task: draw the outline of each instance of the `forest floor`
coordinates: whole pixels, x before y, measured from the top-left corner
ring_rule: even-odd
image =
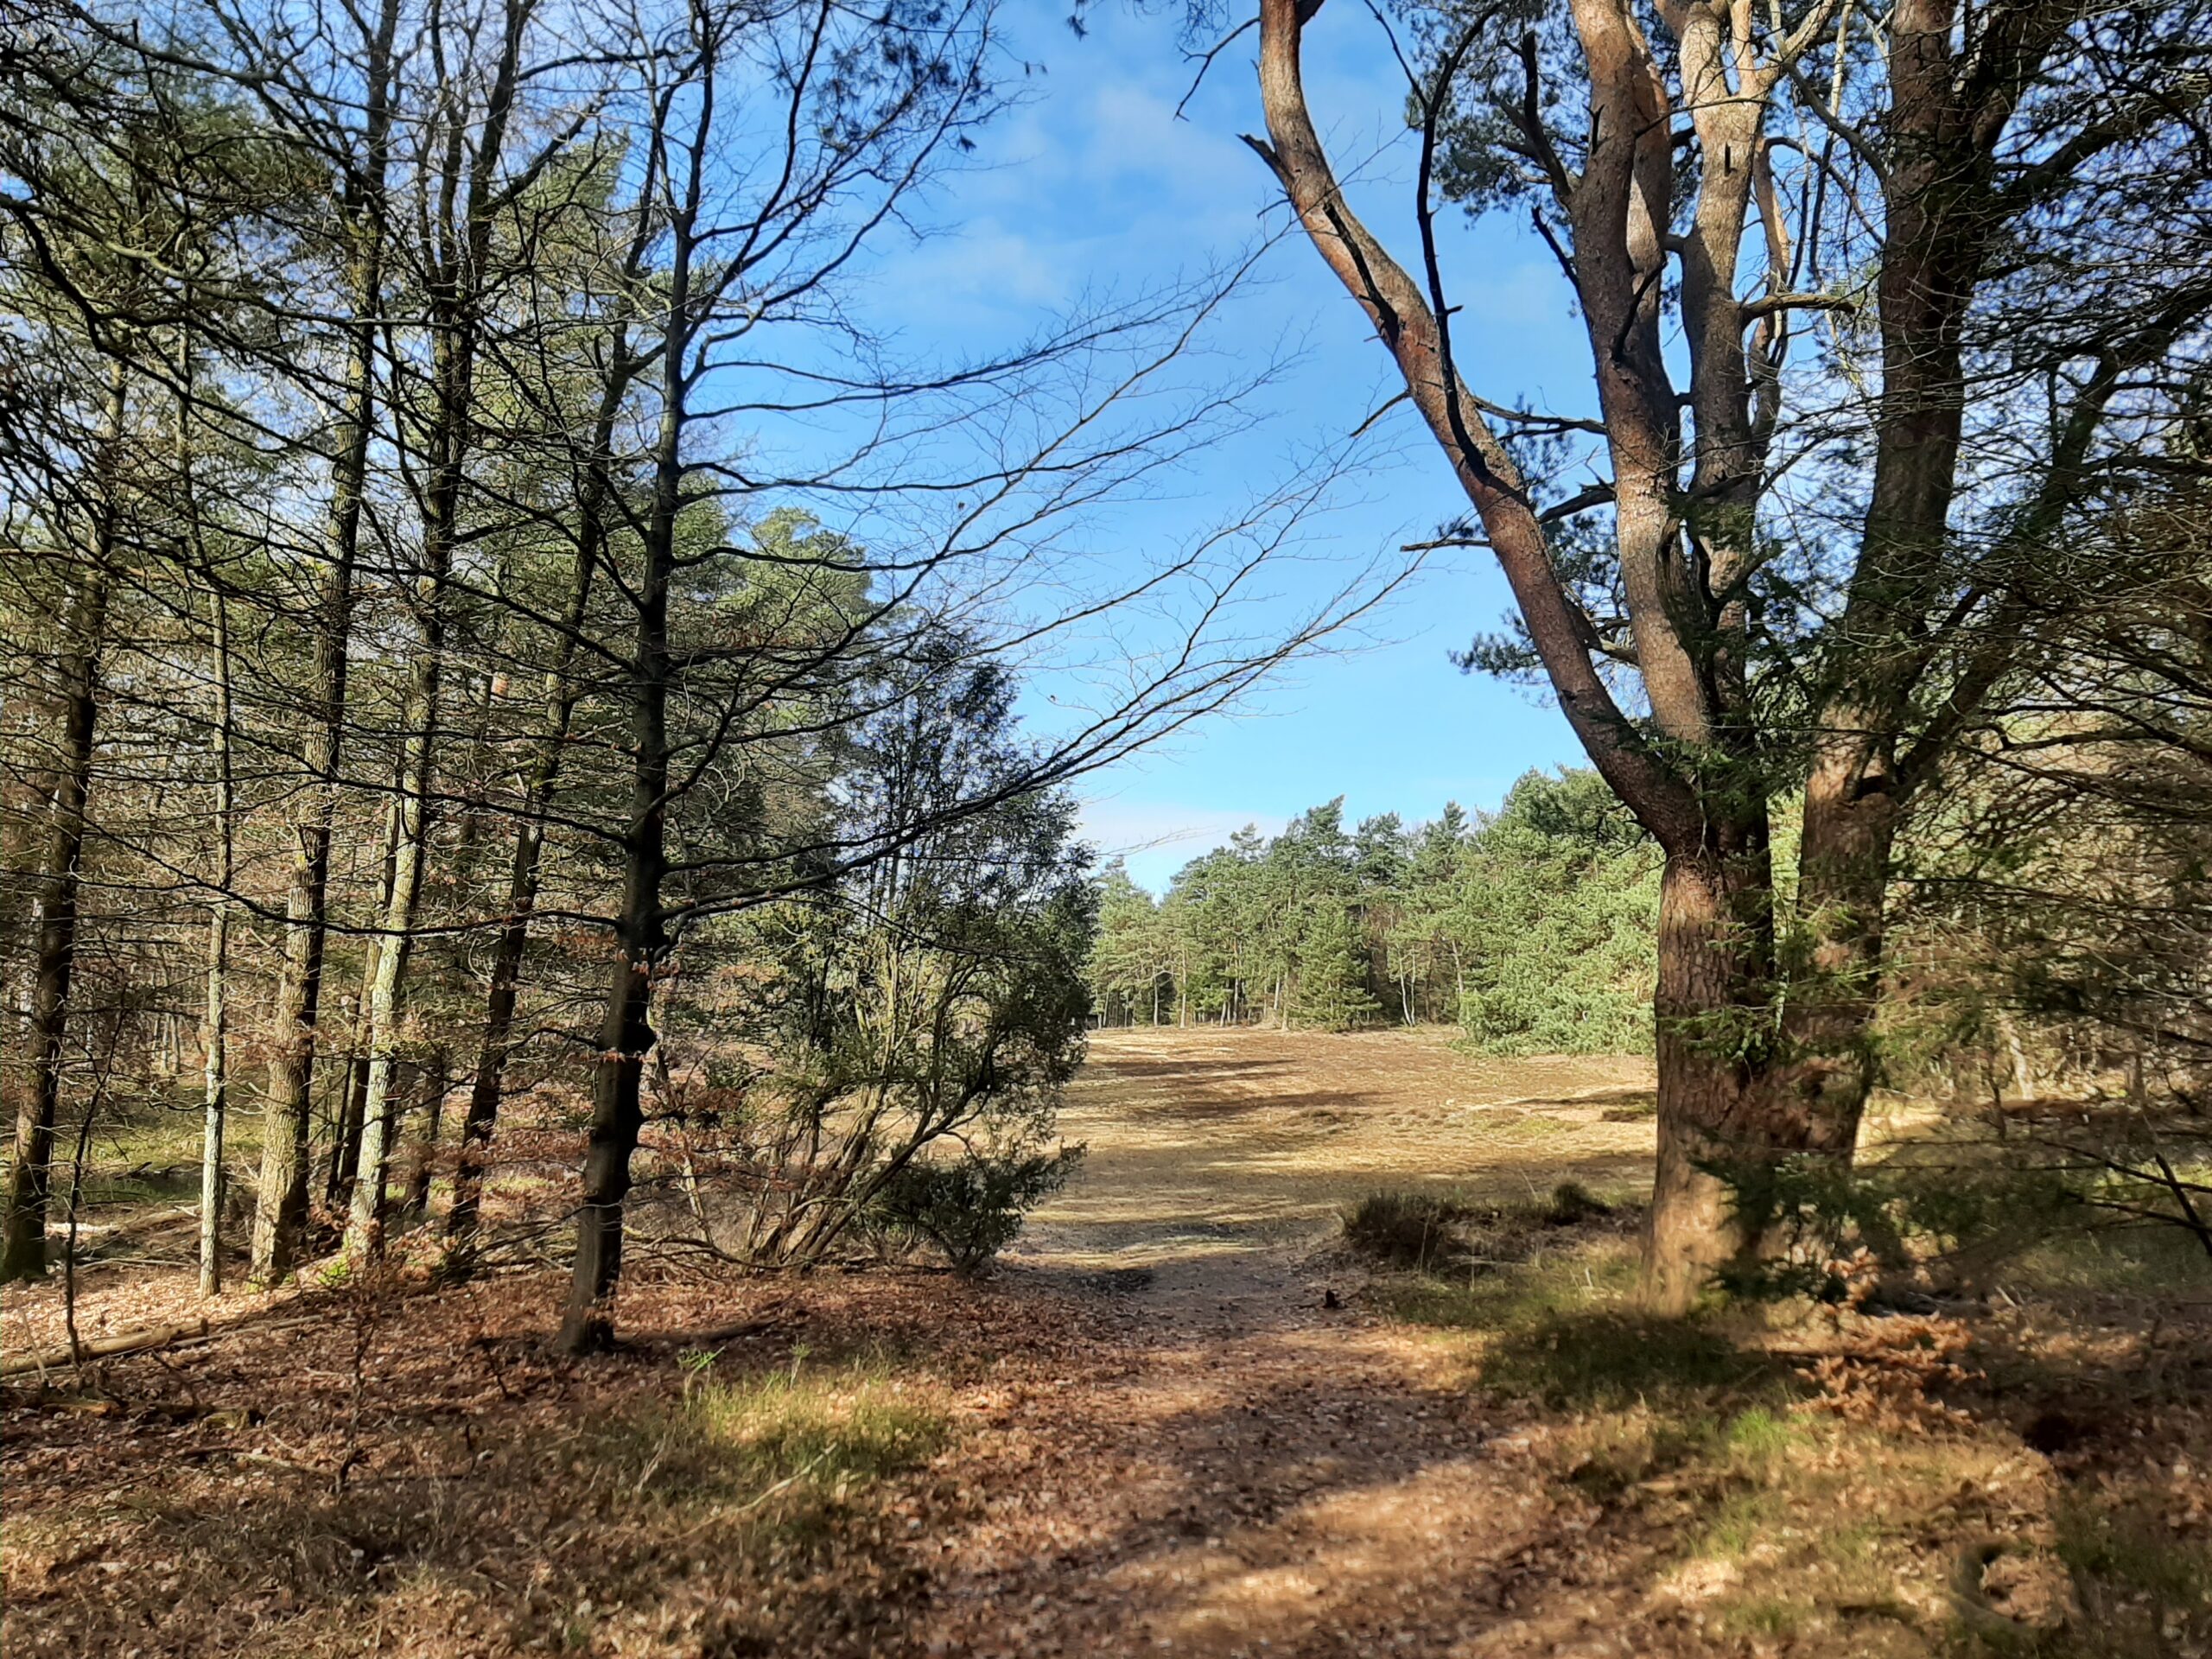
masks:
[[[980,1283],[909,1266],[774,1278],[640,1259],[620,1306],[623,1351],[577,1363],[546,1352],[561,1277],[550,1266],[450,1289],[371,1284],[225,1302],[220,1339],[58,1373],[10,1392],[4,1448],[6,1649],[10,1655],[2212,1655],[2212,1272],[2161,1237],[2090,1240],[2019,1262],[1921,1325],[1955,1376],[1828,1320],[1742,1315],[1650,1327],[1627,1311],[1635,1205],[1651,1149],[1649,1067],[1635,1060],[1467,1058],[1434,1034],[1161,1031],[1102,1035],[1063,1122],[1090,1149],[1080,1176]],[[1421,1272],[1371,1271],[1342,1245],[1341,1212],[1370,1193],[1417,1190],[1451,1198],[1488,1244]],[[79,1287],[81,1330],[200,1314],[183,1275],[116,1253]],[[0,1303],[9,1354],[53,1334],[59,1292],[41,1286]],[[1548,1201],[1560,1181],[1575,1180],[1605,1207]]]

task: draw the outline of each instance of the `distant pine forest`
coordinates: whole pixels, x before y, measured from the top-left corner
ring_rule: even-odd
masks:
[[[1651,1007],[1662,860],[1659,849],[1592,770],[1523,776],[1495,814],[1471,814],[1453,803],[1431,821],[1409,826],[1395,812],[1345,824],[1342,797],[1309,810],[1271,839],[1249,828],[1185,866],[1157,899],[1115,862],[1103,873],[1099,934],[1088,966],[1098,1025],[1265,1024],[1335,1031],[1374,1025],[1456,1024],[1484,1052],[1649,1052],[1652,1044]]]

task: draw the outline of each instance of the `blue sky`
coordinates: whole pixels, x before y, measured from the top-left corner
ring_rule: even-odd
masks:
[[[1013,54],[1039,67],[1020,80],[1020,104],[983,137],[979,166],[940,190],[930,233],[873,272],[871,308],[908,341],[956,346],[1009,335],[1098,291],[1131,291],[1201,269],[1251,244],[1274,198],[1270,180],[1236,135],[1260,128],[1249,35],[1224,52],[1180,122],[1171,113],[1191,81],[1170,16],[1102,6],[1080,41],[1064,26],[1065,3],[1033,0],[1008,8]],[[1523,771],[1580,759],[1564,721],[1531,690],[1459,673],[1446,654],[1495,625],[1509,597],[1486,553],[1459,550],[1433,563],[1338,651],[1298,664],[1248,702],[1084,784],[1086,833],[1104,855],[1124,854],[1138,879],[1158,889],[1181,864],[1249,822],[1270,830],[1306,807],[1343,793],[1351,817],[1396,810],[1411,820],[1432,815],[1448,799],[1491,807]],[[1265,421],[1209,452],[1127,523],[1136,535],[1179,518],[1188,527],[1249,488],[1255,468],[1344,437],[1395,390],[1389,364],[1357,311],[1301,239],[1289,238],[1266,257],[1259,286],[1236,300],[1212,341],[1225,360],[1260,360],[1289,348],[1294,360],[1265,395]],[[1471,226],[1449,213],[1446,245],[1463,363],[1483,395],[1580,409],[1589,404],[1587,360],[1550,256],[1527,231],[1495,219]],[[1328,6],[1309,33],[1306,76],[1316,117],[1342,168],[1362,167],[1353,199],[1381,234],[1403,247],[1413,159],[1397,121],[1404,86],[1371,14],[1354,4]],[[1378,551],[1424,537],[1465,508],[1440,458],[1402,407],[1378,423],[1372,456],[1274,590],[1287,607]]]

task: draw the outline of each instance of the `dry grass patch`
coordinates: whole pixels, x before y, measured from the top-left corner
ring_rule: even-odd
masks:
[[[1465,1356],[1470,1387],[1501,1406],[1535,1414],[1532,1443],[1544,1477],[1583,1493],[1597,1508],[1594,1531],[1640,1566],[1640,1581],[1614,1586],[1646,1650],[1751,1654],[2032,1656],[2034,1659],[2137,1659],[2212,1652],[2212,1497],[2200,1471],[2212,1447],[2192,1370],[2142,1365],[2157,1326],[2110,1320],[2107,1342],[2067,1348],[2063,1370],[2035,1371],[2036,1336],[1989,1319],[1953,1321],[2001,1360],[2000,1382],[1910,1363],[1919,1349],[1883,1340],[1887,1330],[1926,1320],[1821,1317],[1802,1325],[1752,1311],[1654,1324],[1629,1307],[1633,1254],[1626,1238],[1587,1238],[1484,1276],[1430,1272],[1386,1278],[1376,1294],[1399,1318],[1433,1328]],[[1895,1370],[1901,1387],[1929,1389],[1927,1411],[1842,1411],[1821,1382],[1823,1351]],[[2110,1416],[2052,1457],[2031,1444],[2050,1421],[2018,1396],[2061,1378],[2069,1389],[2102,1389]],[[2118,1305],[2109,1280],[2091,1308],[2051,1310],[2053,1325],[2095,1325]],[[2189,1339],[2196,1363],[2212,1362],[2212,1339],[2200,1330]]]

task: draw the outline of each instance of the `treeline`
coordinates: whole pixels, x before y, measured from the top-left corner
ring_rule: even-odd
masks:
[[[929,1144],[1048,1096],[1082,1015],[1067,996],[1087,912],[1065,890],[1058,784],[1216,703],[1360,603],[1350,589],[1258,643],[1249,613],[1230,636],[1222,601],[1308,499],[1299,481],[1183,549],[1090,562],[1068,528],[1234,419],[1239,388],[1175,366],[1222,288],[1199,285],[1088,312],[959,362],[911,361],[860,322],[866,264],[997,108],[989,8],[813,0],[546,9],[530,0],[327,5],[196,0],[156,21],[100,3],[9,22],[0,117],[1,645],[9,692],[0,721],[12,1151],[0,1275],[37,1275],[73,1211],[98,1125],[184,1108],[200,1120],[203,1287],[214,1291],[241,1236],[258,1284],[340,1243],[357,1266],[439,1204],[448,1272],[468,1270],[512,1105],[566,1137],[510,1149],[577,1230],[568,1345],[605,1342],[633,1181],[681,1167],[702,1236],[721,1237],[691,1178],[719,1157],[736,1189],[774,1198],[754,1243],[777,1258],[826,1248]],[[1056,630],[1138,599],[1172,669],[1136,673],[1049,734],[1014,731],[1002,652],[1048,664]],[[718,1103],[665,1142],[675,1101],[702,1088]],[[728,956],[748,938],[752,967],[736,1009]],[[988,971],[1018,956],[1034,983]]]
[[[1459,1023],[1481,1048],[1497,1053],[1648,1052],[1652,1041],[1650,1011],[1661,866],[1656,847],[1593,771],[1524,776],[1495,815],[1471,817],[1452,804],[1436,820],[1408,828],[1395,813],[1344,825],[1341,798],[1310,810],[1273,839],[1249,829],[1182,868],[1157,901],[1116,864],[1101,878],[1100,936],[1088,969],[1102,1024],[1266,1023],[1332,1030],[1373,1023]]]

